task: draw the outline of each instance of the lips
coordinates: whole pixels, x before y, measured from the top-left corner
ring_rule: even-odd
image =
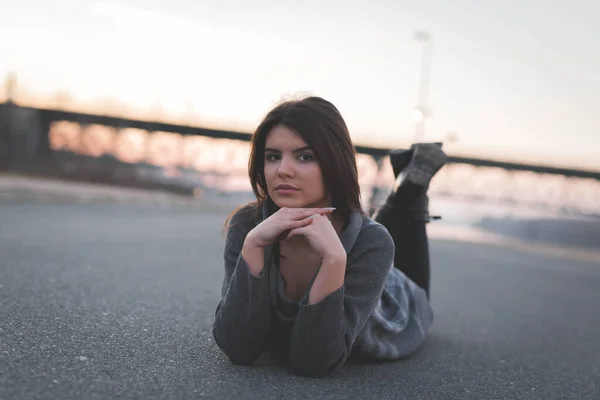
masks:
[[[280,184],[275,187],[275,190],[299,190],[299,189],[293,186],[285,184]]]

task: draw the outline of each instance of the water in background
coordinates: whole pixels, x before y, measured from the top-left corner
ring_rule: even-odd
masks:
[[[532,241],[600,249],[600,182],[592,179],[568,178],[556,175],[506,171],[500,168],[480,167],[463,164],[448,164],[435,176],[430,189],[430,210],[433,215],[441,215],[443,219],[429,225],[431,232],[487,232]],[[157,182],[173,182],[190,187],[197,187],[194,194],[199,196],[218,196],[232,207],[252,199],[247,173],[249,142],[197,136],[185,136],[164,132],[151,132],[130,128],[118,130],[107,126],[97,125],[81,126],[74,122],[61,121],[52,124],[50,131],[50,144],[55,153],[85,156],[89,159],[109,158],[139,169],[139,175]],[[357,158],[363,205],[367,209],[383,201],[385,194],[393,185],[393,174],[388,159],[380,170],[373,158],[360,153]],[[378,189],[379,195],[373,198],[374,189]]]

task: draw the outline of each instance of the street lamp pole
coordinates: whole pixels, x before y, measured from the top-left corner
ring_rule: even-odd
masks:
[[[428,96],[430,80],[430,75],[432,62],[433,40],[430,34],[425,31],[416,31],[414,34],[414,39],[418,42],[422,43],[420,80],[417,101],[417,106],[415,110],[415,142],[422,142],[425,137],[425,125],[427,117],[431,114],[428,105]]]

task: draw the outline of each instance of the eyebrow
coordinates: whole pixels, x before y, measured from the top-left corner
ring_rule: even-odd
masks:
[[[312,151],[310,147],[308,146],[304,146],[291,151],[295,153],[308,150]],[[267,147],[266,146],[265,151],[277,152],[280,152],[280,150]]]

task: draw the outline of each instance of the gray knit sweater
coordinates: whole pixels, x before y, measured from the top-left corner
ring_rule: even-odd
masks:
[[[351,354],[374,361],[399,359],[412,353],[423,343],[433,320],[433,314],[425,292],[393,266],[394,244],[386,228],[361,213],[353,213],[346,227],[340,234],[340,240],[347,253],[347,264],[344,285],[317,304],[308,305],[308,293],[298,302],[290,301],[285,295],[276,255],[276,246],[265,249],[265,267],[260,277],[253,277],[240,253],[247,233],[257,225],[248,215],[251,210],[246,208],[233,215],[226,239],[224,253],[225,275],[213,327],[213,335],[217,344],[233,363],[246,365],[252,363],[269,347],[284,352],[295,374],[307,376],[326,376],[342,366]],[[264,207],[262,219],[268,216]]]

